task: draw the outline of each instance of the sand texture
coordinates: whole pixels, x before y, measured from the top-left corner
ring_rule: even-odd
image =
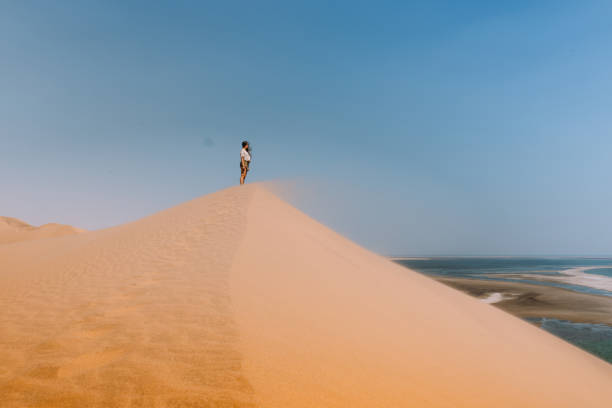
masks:
[[[0,407],[459,407],[612,407],[612,366],[499,309],[371,253],[302,214],[259,185],[246,185],[211,194],[129,224],[101,231],[0,245]]]

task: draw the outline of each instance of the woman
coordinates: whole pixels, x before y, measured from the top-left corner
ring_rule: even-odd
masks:
[[[241,171],[240,184],[244,184],[246,175],[249,170],[249,166],[251,159],[249,148],[249,143],[246,141],[242,141],[242,149],[240,155],[240,167]]]

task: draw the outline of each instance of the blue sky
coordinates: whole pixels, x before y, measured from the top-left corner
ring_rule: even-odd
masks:
[[[123,223],[190,199],[237,183],[240,140],[252,140],[255,160],[248,181],[294,180],[292,201],[311,215],[371,249],[387,254],[612,254],[612,143],[610,117],[612,90],[611,5],[606,1],[527,1],[505,2],[467,1],[335,1],[284,2],[198,1],[147,2],[93,1],[63,2],[7,1],[0,4],[0,138],[2,145],[0,214],[17,217],[35,224],[53,221],[94,229]]]

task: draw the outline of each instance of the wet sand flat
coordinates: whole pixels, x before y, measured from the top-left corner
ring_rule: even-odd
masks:
[[[612,326],[612,298],[600,295],[580,293],[562,288],[518,282],[513,282],[464,278],[433,277],[434,279],[478,298],[483,298],[490,294],[497,293],[508,295],[506,299],[498,301],[494,305],[505,311],[524,318],[535,317],[546,317],[577,322],[590,323],[604,323]]]

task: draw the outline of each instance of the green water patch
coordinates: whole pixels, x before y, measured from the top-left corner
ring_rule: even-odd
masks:
[[[546,318],[527,318],[526,320],[555,335],[599,357],[608,362],[612,363],[612,327],[605,324],[601,324],[579,323],[568,321]]]

